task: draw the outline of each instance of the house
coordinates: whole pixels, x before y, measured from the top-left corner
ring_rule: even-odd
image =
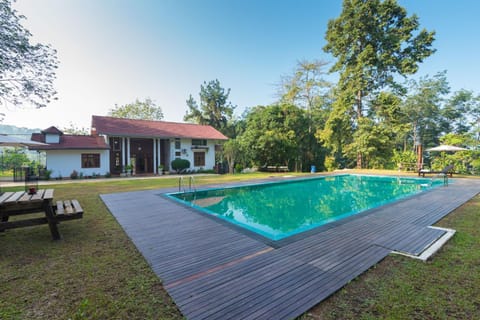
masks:
[[[91,136],[65,135],[55,127],[51,127],[41,132],[32,135],[32,140],[46,143],[46,145],[31,147],[32,149],[46,152],[47,168],[52,171],[52,177],[69,176],[74,170],[85,175],[99,174],[103,175],[109,173],[114,175],[124,173],[126,165],[132,165],[134,174],[154,174],[159,172],[161,165],[166,171],[171,171],[171,161],[177,158],[190,160],[190,170],[211,169],[215,168],[215,153],[217,145],[228,138],[211,126],[161,121],[127,119],[101,116],[92,116]]]

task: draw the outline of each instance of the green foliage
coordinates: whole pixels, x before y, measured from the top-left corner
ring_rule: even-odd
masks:
[[[90,132],[87,128],[83,127],[77,127],[73,122],[69,122],[69,127],[65,127],[60,130],[65,134],[78,135],[89,135],[90,133]]]
[[[186,159],[176,158],[178,159],[174,159],[171,163],[172,169],[173,169],[178,173],[180,173],[189,168],[190,168],[190,161]]]
[[[248,158],[256,165],[260,167],[265,166],[295,164],[297,168],[300,166],[302,154],[302,143],[305,143],[309,128],[304,125],[306,120],[305,115],[305,111],[292,105],[273,105],[271,106],[258,106],[252,109],[247,116],[246,123],[246,130],[239,138],[240,144],[242,149]]]
[[[335,148],[334,153],[344,152],[339,148],[339,144],[344,144],[346,139],[353,139],[355,143],[348,145],[349,152],[356,152],[357,167],[362,167],[363,152],[367,146],[364,141],[356,141],[364,138],[364,134],[351,135],[352,129],[347,131],[348,137],[338,137],[334,128],[347,125],[349,121],[344,117],[346,109],[354,107],[355,119],[353,130],[362,126],[359,122],[360,118],[364,117],[364,99],[372,95],[377,91],[385,87],[398,88],[394,75],[406,75],[415,73],[418,68],[418,64],[434,52],[431,46],[434,39],[434,32],[421,31],[416,33],[419,27],[418,19],[415,15],[408,17],[405,9],[398,5],[395,0],[382,1],[378,0],[344,0],[342,12],[338,18],[329,21],[326,36],[327,44],[323,49],[338,59],[330,70],[341,73],[337,87],[337,101],[333,106],[339,110],[330,115],[327,129],[319,133],[319,137]]]
[[[344,0],[342,11],[339,17],[329,21],[326,36],[327,44],[323,49],[338,59],[331,70],[340,72],[340,90],[344,91],[352,88],[354,95],[360,91],[363,97],[374,90],[389,85],[394,85],[393,74],[407,75],[415,73],[418,68],[418,64],[433,53],[432,45],[435,33],[422,30],[416,33],[420,26],[416,15],[408,17],[405,9],[397,4],[395,0],[382,1],[378,0]]]
[[[77,171],[75,170],[74,169],[70,175],[70,178],[73,179],[78,179],[79,175]]]
[[[49,169],[45,170],[44,171],[43,179],[47,180],[47,181],[51,179],[52,170],[47,170]]]
[[[200,106],[195,100],[191,94],[186,102],[189,109],[188,110],[184,117],[184,121],[205,125],[210,125],[226,135],[232,137],[233,135],[230,121],[232,120],[233,114],[235,108],[228,99],[231,90],[222,88],[218,79],[208,82],[204,82],[200,89]]]
[[[163,120],[163,113],[161,107],[156,105],[154,101],[150,98],[146,98],[143,102],[138,99],[136,99],[134,103],[127,104],[122,106],[115,105],[115,107],[109,111],[109,116],[121,118],[135,119],[146,120]]]
[[[334,157],[330,156],[329,156],[325,158],[325,168],[330,172],[335,170],[338,169],[338,163]]]
[[[442,114],[445,118],[447,122],[446,127],[446,132],[453,132],[459,134],[468,132],[472,130],[478,132],[478,129],[480,117],[480,96],[475,96],[473,92],[462,89],[454,93],[450,98],[443,109]]]
[[[426,146],[434,146],[438,144],[438,136],[447,129],[446,121],[442,116],[442,105],[445,100],[445,96],[449,91],[449,86],[447,81],[445,72],[441,72],[431,77],[423,77],[416,81],[410,81],[410,93],[406,98],[402,107],[402,112],[404,115],[404,121],[410,124],[412,140],[411,143],[421,143]]]
[[[240,160],[242,153],[241,145],[238,139],[230,139],[224,143],[223,146],[223,155],[228,163],[229,167],[229,171],[230,173],[234,173],[234,169],[236,161]]]
[[[30,166],[31,162],[27,155],[25,154],[25,150],[21,148],[4,148],[1,158],[1,166],[2,170],[7,170],[22,167],[20,166],[24,165]]]
[[[285,104],[292,104],[310,111],[316,106],[320,106],[324,104],[323,101],[331,87],[330,83],[322,78],[326,74],[323,70],[327,63],[319,60],[310,61],[304,60],[297,61],[297,65],[292,74],[283,76],[279,85],[278,92],[281,102]]]
[[[411,150],[402,151],[402,152],[393,149],[393,153],[392,160],[394,162],[398,169],[404,170],[415,169],[414,165],[416,165],[416,161],[417,161],[415,152]]]
[[[30,104],[38,108],[45,107],[56,94],[53,86],[53,82],[56,77],[55,73],[58,63],[56,55],[56,51],[49,46],[38,43],[34,44],[30,42],[32,34],[22,26],[21,20],[26,18],[13,9],[11,0],[1,0],[0,5],[0,55],[1,59],[0,66],[0,104],[17,106],[23,103]]]
[[[345,153],[350,155],[352,159],[358,151],[363,155],[363,168],[386,168],[392,155],[394,148],[392,133],[392,131],[382,123],[376,123],[372,120],[368,118],[360,118],[358,122],[358,127],[353,136],[353,142],[345,148]]]

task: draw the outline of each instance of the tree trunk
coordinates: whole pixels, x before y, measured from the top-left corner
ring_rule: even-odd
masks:
[[[359,123],[359,120],[363,117],[362,110],[362,92],[360,89],[357,93],[356,99],[356,103],[357,123]],[[362,153],[359,151],[357,151],[357,169],[362,169],[363,161],[362,162],[363,157]]]

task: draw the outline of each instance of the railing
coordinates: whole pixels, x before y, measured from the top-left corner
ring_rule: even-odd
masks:
[[[178,185],[179,187],[179,192],[196,192],[196,189],[195,180],[193,176],[186,177],[182,176],[180,176]],[[188,178],[188,183],[185,181],[186,179],[184,178]],[[188,190],[186,189],[187,185],[188,184]]]

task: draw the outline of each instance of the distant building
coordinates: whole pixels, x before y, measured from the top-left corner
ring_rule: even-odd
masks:
[[[102,175],[109,173],[114,175],[124,173],[127,165],[131,165],[135,174],[158,174],[160,165],[167,171],[172,170],[171,161],[176,158],[188,159],[191,165],[190,170],[207,169],[213,169],[215,165],[215,151],[217,145],[228,138],[211,126],[193,124],[159,121],[126,119],[100,116],[92,116],[92,124],[91,135],[67,135],[53,126],[38,133],[32,134],[32,140],[45,143],[46,145],[30,147],[31,150],[46,151],[46,168],[52,171],[52,177],[69,177],[74,170],[86,176],[95,174]]]

